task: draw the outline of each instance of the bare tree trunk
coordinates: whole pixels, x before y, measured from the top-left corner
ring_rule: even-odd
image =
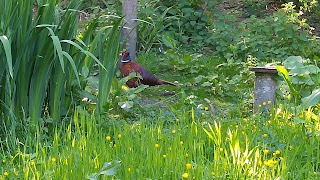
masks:
[[[124,0],[123,2],[122,9],[122,13],[125,18],[127,24],[126,25],[127,28],[124,28],[123,30],[122,39],[124,39],[129,35],[128,39],[129,47],[130,48],[126,48],[129,52],[132,59],[135,60],[136,54],[136,43],[137,37],[136,26],[137,12],[137,0]]]

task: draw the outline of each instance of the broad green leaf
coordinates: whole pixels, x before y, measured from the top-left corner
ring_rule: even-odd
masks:
[[[106,162],[100,171],[100,174],[103,174],[108,176],[112,176],[116,174],[117,167],[118,168],[119,168],[121,164],[121,161],[113,161],[111,162]]]
[[[315,74],[320,73],[320,68],[314,65],[308,65],[304,67],[312,74]]]
[[[284,68],[286,67],[280,66],[276,66],[277,71],[281,73],[284,77],[285,79],[290,80],[289,77],[288,71]]]
[[[57,55],[58,53],[58,58],[60,62],[61,67],[63,72],[65,72],[64,67],[65,69],[63,57],[63,52],[60,42],[59,38],[56,36],[51,36]]]
[[[305,120],[303,119],[298,118],[300,117],[294,117],[293,119],[293,123],[296,124],[300,124],[305,123]]]
[[[80,81],[78,73],[77,68],[72,58],[67,52],[63,51],[62,52],[62,53],[67,59],[71,65],[72,68],[77,79],[79,87],[80,87]]]
[[[87,78],[89,74],[89,68],[87,66],[83,66],[81,70],[81,73],[84,78]]]
[[[320,88],[315,90],[314,90],[311,95],[308,96],[304,98],[302,98],[302,101],[306,107],[307,108],[311,106],[313,106],[319,103],[320,99]]]
[[[205,82],[200,86],[205,87],[207,87],[212,85],[212,83],[210,82]]]
[[[173,39],[166,35],[162,36],[162,42],[168,47],[172,49],[176,48],[175,47],[175,44]]]
[[[195,78],[195,83],[198,84],[200,82],[202,82],[200,81],[204,78],[202,77],[204,76],[200,75]]]
[[[280,72],[283,77],[285,81],[289,87],[291,94],[295,97],[297,93],[297,92],[293,86],[291,81],[287,70],[282,66],[276,66],[277,71]]]
[[[284,66],[288,69],[292,69],[298,67],[303,67],[303,58],[300,56],[291,56],[287,58],[284,62]]]
[[[11,46],[10,43],[8,39],[5,35],[1,36],[0,35],[0,39],[3,45],[5,51],[7,63],[8,70],[11,77],[13,78],[13,74],[12,61]]]
[[[134,102],[132,101],[126,101],[124,102],[119,102],[118,105],[123,109],[127,111],[128,110],[133,107]]]

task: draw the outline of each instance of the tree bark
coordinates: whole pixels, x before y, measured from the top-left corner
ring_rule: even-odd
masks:
[[[125,15],[125,20],[126,24],[122,34],[122,40],[128,39],[129,48],[126,44],[124,44],[124,46],[128,52],[129,52],[132,59],[135,60],[136,54],[136,48],[137,34],[136,29],[137,9],[137,0],[124,0],[122,6],[122,13],[124,17]],[[126,43],[124,42],[123,40],[123,43]]]

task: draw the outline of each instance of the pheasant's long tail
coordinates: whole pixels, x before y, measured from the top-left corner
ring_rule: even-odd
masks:
[[[170,85],[178,87],[180,85],[167,81],[163,80],[159,80],[160,82],[160,84],[166,85]]]

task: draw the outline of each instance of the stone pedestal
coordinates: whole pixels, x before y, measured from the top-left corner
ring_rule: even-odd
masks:
[[[252,67],[248,70],[255,72],[254,94],[254,111],[255,113],[259,111],[267,111],[269,110],[271,106],[275,104],[275,96],[277,85],[277,81],[273,78],[278,75],[275,67]]]

